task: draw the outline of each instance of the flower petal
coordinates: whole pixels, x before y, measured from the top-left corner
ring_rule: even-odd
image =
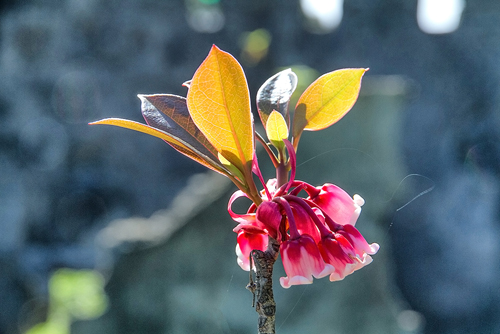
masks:
[[[350,225],[344,225],[343,230],[339,230],[338,233],[343,235],[351,244],[354,248],[355,251],[358,256],[362,256],[363,252],[371,255],[376,254],[380,247],[377,243],[369,244],[361,234],[354,226]]]
[[[303,284],[308,284],[312,283],[313,277],[318,278],[324,277],[332,273],[334,269],[332,266],[327,266],[324,262],[313,238],[308,235],[302,235],[297,239],[293,240],[289,240],[281,244],[280,249],[283,264],[287,277],[280,278],[280,283],[284,288],[288,288],[292,285]]]
[[[353,248],[346,239],[340,236],[340,238],[324,237],[318,245],[321,254],[325,262],[334,266],[337,270],[340,268],[342,271],[346,264],[354,263],[353,258],[349,256],[349,248]]]
[[[359,195],[355,195],[355,200],[348,195],[345,191],[336,185],[328,183],[319,188],[320,192],[315,198],[310,198],[313,202],[323,209],[332,220],[338,224],[344,225],[349,224],[354,226],[361,212],[361,207],[364,203],[364,201]]]
[[[320,233],[318,229],[308,214],[300,205],[295,205],[292,201],[291,205],[292,211],[294,215],[295,220],[297,229],[301,235],[306,234],[310,236],[314,239],[315,243],[318,243],[321,239]]]
[[[342,280],[347,276],[351,274],[355,271],[360,269],[365,266],[371,263],[373,260],[370,256],[365,254],[364,258],[360,260],[356,260],[354,263],[350,263],[346,264],[346,265],[342,271],[336,271],[330,275],[330,281],[337,281]]]
[[[264,251],[267,249],[268,241],[268,235],[261,233],[250,233],[246,230],[243,229],[238,232],[236,250],[237,258],[237,262],[243,270],[248,271],[250,270],[250,265],[249,260],[250,254],[252,250],[259,250]]]
[[[354,237],[352,238],[343,237],[349,234],[344,231],[338,231],[338,233],[324,237],[318,245],[321,254],[325,262],[335,267],[335,272],[332,272],[330,276],[330,281],[342,280],[346,276],[351,274],[355,271],[367,265],[372,262],[372,258],[368,254],[358,247],[357,249],[353,240],[358,239]],[[354,227],[350,225],[345,225],[355,230],[362,237]],[[365,240],[366,246],[370,247]]]

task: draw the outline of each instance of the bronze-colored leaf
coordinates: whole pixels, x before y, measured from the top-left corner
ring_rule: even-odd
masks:
[[[284,118],[289,129],[290,125],[289,106],[290,99],[297,86],[297,77],[291,69],[286,69],[269,78],[259,89],[256,97],[259,114],[264,128],[267,126],[267,121],[273,110],[278,111]]]

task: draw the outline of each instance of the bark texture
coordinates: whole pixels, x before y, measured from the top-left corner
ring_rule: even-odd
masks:
[[[256,297],[256,302],[254,305],[259,316],[258,321],[258,334],[275,334],[275,322],[276,304],[274,300],[272,285],[272,281],[273,267],[278,255],[279,250],[279,246],[275,239],[269,238],[269,244],[268,248],[265,252],[258,250],[253,250],[251,253],[251,257],[256,269],[256,276],[255,281],[251,278],[248,286],[247,287],[254,295],[254,302]]]

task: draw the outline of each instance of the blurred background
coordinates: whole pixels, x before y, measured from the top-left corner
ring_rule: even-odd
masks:
[[[290,66],[299,76],[298,94],[321,74],[343,67],[369,67],[357,105],[339,123],[319,133],[304,133],[298,152],[298,178],[317,186],[330,181],[367,200],[357,226],[369,241],[382,245],[372,264],[337,283],[321,279],[310,285],[283,290],[277,281],[284,271],[277,263],[274,275],[278,333],[500,333],[499,192],[500,2],[496,0],[106,0],[1,0],[0,6],[0,333],[111,333],[255,333],[257,317],[247,290],[248,274],[236,265],[234,223],[225,210],[234,185],[179,154],[161,140],[128,130],[102,126],[88,127],[87,122],[107,117],[118,117],[141,121],[139,93],[187,94],[182,82],[189,80],[214,44],[236,56],[246,72],[252,100],[261,84],[277,71]],[[264,166],[265,178],[272,177],[271,168]],[[241,213],[247,202],[234,206]]]

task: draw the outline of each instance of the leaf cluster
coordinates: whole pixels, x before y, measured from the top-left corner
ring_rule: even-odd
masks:
[[[267,80],[258,91],[256,95],[258,112],[270,144],[261,135],[256,133],[250,105],[250,95],[245,75],[241,66],[233,56],[221,50],[214,45],[206,58],[196,71],[192,79],[184,84],[188,89],[187,98],[170,94],[140,95],[142,114],[147,124],[116,118],[104,119],[90,124],[107,124],[127,128],[161,138],[179,152],[207,167],[228,177],[258,205],[262,201],[253,180],[252,174],[257,172],[255,152],[255,139],[263,143],[275,167],[291,169],[287,162],[285,141],[289,141],[290,133],[294,151],[297,150],[299,140],[304,130],[315,131],[326,128],[340,120],[352,107],[357,99],[365,69],[342,69],[324,74],[311,84],[301,95],[293,111],[290,110],[290,99],[297,86],[297,76],[290,68],[276,74]],[[278,156],[270,149],[269,145],[275,146]]]

